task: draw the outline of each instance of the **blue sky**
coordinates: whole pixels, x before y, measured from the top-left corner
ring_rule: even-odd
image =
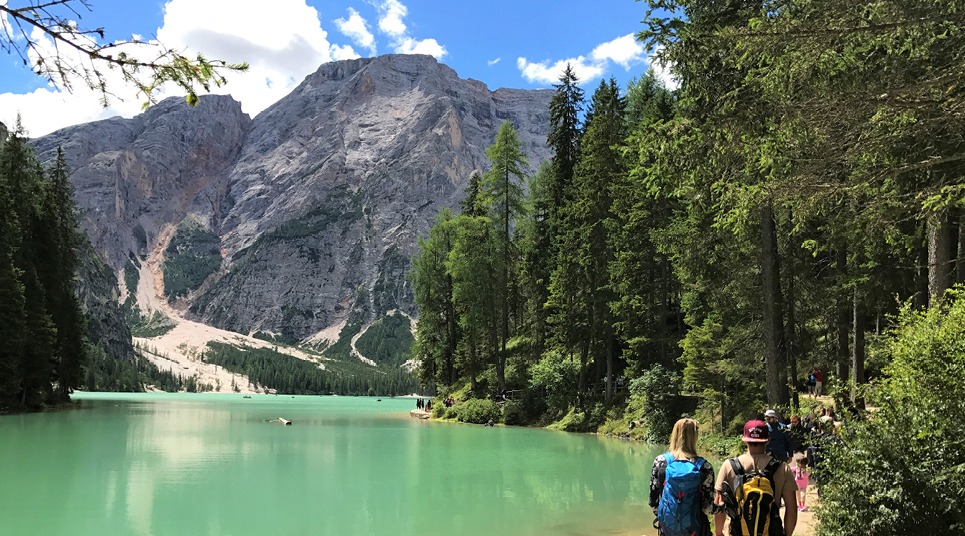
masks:
[[[321,64],[333,60],[397,53],[425,53],[454,68],[461,77],[479,79],[490,87],[543,88],[552,86],[566,62],[573,62],[589,95],[602,78],[615,77],[622,86],[649,68],[649,53],[632,37],[640,28],[647,4],[628,0],[271,0],[91,0],[92,12],[82,11],[79,26],[107,30],[106,41],[131,39],[132,35],[158,40],[172,48],[191,53],[199,51],[212,58],[251,63],[250,72],[231,76],[228,86],[216,92],[232,94],[252,117],[285,95]],[[30,136],[43,135],[61,127],[118,115],[129,117],[139,112],[142,99],[132,93],[122,94],[105,109],[98,102],[98,96],[82,88],[69,95],[48,86],[45,81],[23,68],[17,56],[0,55],[0,120],[11,125],[19,111]],[[23,4],[23,0],[0,0],[13,8]],[[173,87],[160,96],[179,94]]]

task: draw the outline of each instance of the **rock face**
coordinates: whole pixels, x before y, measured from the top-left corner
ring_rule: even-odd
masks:
[[[63,129],[35,142],[42,159],[47,159],[60,144],[71,167],[83,226],[115,271],[129,268],[131,259],[144,260],[164,248],[174,229],[188,220],[220,238],[222,266],[176,305],[196,320],[242,333],[265,332],[295,342],[347,320],[369,322],[393,310],[413,311],[408,271],[418,236],[424,235],[442,208],[456,206],[472,172],[489,169],[485,153],[503,120],[509,120],[518,131],[533,173],[550,154],[545,142],[549,126],[548,104],[552,91],[490,90],[479,81],[460,79],[455,72],[428,56],[394,55],[324,64],[289,95],[251,120],[230,97],[205,96],[194,110],[178,99],[165,100],[134,119],[114,119]]]

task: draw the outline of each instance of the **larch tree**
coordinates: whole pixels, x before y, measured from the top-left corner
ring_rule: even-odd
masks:
[[[523,184],[526,179],[528,162],[522,150],[519,136],[508,120],[501,125],[494,143],[485,152],[492,166],[484,177],[483,188],[490,203],[493,223],[496,227],[496,240],[499,245],[499,283],[497,289],[499,296],[501,313],[500,348],[496,370],[500,390],[506,390],[505,378],[506,352],[507,343],[510,336],[510,308],[512,285],[510,275],[515,269],[516,246],[512,232],[513,226],[525,209],[523,202]]]
[[[198,103],[197,92],[226,84],[225,76],[228,72],[247,70],[247,64],[233,64],[218,60],[210,60],[199,54],[191,58],[156,41],[147,41],[136,38],[125,41],[101,42],[105,36],[104,28],[90,28],[76,24],[84,11],[91,11],[91,3],[87,0],[11,0],[0,4],[0,49],[19,58],[23,64],[55,86],[70,91],[79,83],[100,94],[103,106],[107,105],[115,90],[108,80],[108,72],[117,72],[125,84],[132,86],[146,99],[146,105],[154,100],[155,90],[169,81],[184,91],[189,105]]]

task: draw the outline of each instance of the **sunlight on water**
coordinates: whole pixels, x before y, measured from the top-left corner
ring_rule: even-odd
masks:
[[[606,438],[509,427],[493,428],[421,421],[407,416],[414,400],[363,398],[217,395],[78,393],[79,409],[44,414],[0,417],[0,533],[24,535],[185,535],[488,535],[553,536],[653,534],[646,498],[650,463],[661,448]],[[294,421],[291,427],[272,421],[280,417]]]

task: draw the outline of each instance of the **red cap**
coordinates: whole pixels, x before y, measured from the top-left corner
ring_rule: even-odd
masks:
[[[745,442],[761,443],[769,441],[769,431],[766,423],[760,420],[750,420],[745,425],[742,440]]]

